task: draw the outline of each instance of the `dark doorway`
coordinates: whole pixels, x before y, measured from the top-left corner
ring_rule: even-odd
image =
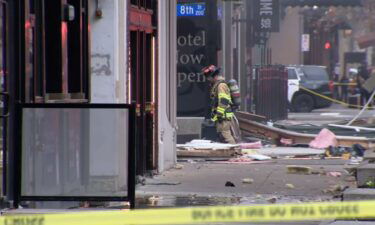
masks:
[[[153,24],[155,21],[154,16],[155,14],[153,8],[155,5],[155,1],[131,1],[130,8],[130,47],[131,87],[131,101],[135,102],[137,106],[137,145],[138,147],[136,156],[137,160],[137,174],[142,175],[157,168],[157,151],[154,145],[156,124],[155,103],[155,85],[156,81],[155,66],[155,43],[154,45],[155,30]]]
[[[6,160],[7,156],[8,142],[8,109],[8,99],[9,93],[8,95],[7,68],[7,9],[7,5],[5,1],[1,0],[0,3],[0,114],[1,124],[0,128],[1,132],[1,141],[0,146],[2,154],[2,165],[6,165],[7,161]],[[6,193],[6,168],[7,167],[3,166],[3,174],[1,190],[1,197]]]

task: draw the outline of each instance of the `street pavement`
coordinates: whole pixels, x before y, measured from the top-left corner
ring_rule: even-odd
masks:
[[[143,184],[139,184],[136,189],[137,203],[137,208],[203,206],[208,205],[241,205],[287,203],[322,202],[341,201],[341,194],[344,189],[356,186],[355,179],[344,169],[350,161],[339,159],[319,159],[319,157],[305,159],[287,158],[288,154],[281,154],[288,149],[283,148],[267,148],[273,152],[280,152],[279,156],[268,161],[253,163],[238,163],[222,161],[211,161],[199,159],[180,159],[177,166],[152,178],[144,178]],[[347,108],[335,104],[328,108],[319,109],[309,113],[290,113],[288,119],[282,122],[292,124],[309,123],[318,125],[353,119],[361,110]],[[273,224],[330,224],[334,225],[365,224],[375,224],[375,222],[337,221],[308,221],[295,223],[264,223],[268,225]],[[315,173],[311,174],[290,174],[286,167],[291,165],[308,167]],[[360,118],[374,119],[374,110],[366,110]],[[248,179],[249,183],[244,183],[242,179]],[[226,186],[227,182],[231,183],[235,186]],[[337,177],[330,174],[338,174],[341,175]]]
[[[344,187],[354,187],[353,178],[349,176],[343,168],[346,162],[345,160],[326,160],[314,159],[310,160],[302,159],[282,159],[278,160],[270,160],[256,164],[247,164],[224,162],[200,162],[192,161],[179,163],[178,169],[172,169],[152,179],[146,179],[145,185],[136,187],[139,195],[175,196],[210,197],[230,197],[236,199],[235,204],[266,203],[270,201],[281,202],[298,202],[321,201],[329,201],[334,200],[334,195],[325,192],[336,185],[341,185]],[[301,174],[287,174],[287,165],[296,165],[309,167],[318,173],[309,175]],[[343,175],[339,177],[332,177],[326,174],[330,172],[338,172]],[[234,183],[235,187],[225,187],[227,181]],[[250,184],[241,182],[246,178],[253,180]],[[268,200],[275,198],[275,200]]]
[[[172,169],[150,179],[146,179],[143,185],[137,186],[137,208],[183,207],[200,206],[248,205],[261,204],[290,203],[324,202],[341,201],[341,189],[335,190],[338,186],[341,188],[354,187],[355,183],[353,177],[347,174],[343,168],[347,161],[343,160],[320,160],[314,159],[310,160],[298,159],[281,159],[259,164],[225,164],[221,162],[202,162],[196,161],[180,162],[176,168]],[[313,170],[323,172],[318,174],[287,174],[286,165],[301,165],[309,167]],[[326,221],[305,221],[307,222],[285,223],[261,223],[259,224],[312,225],[330,224]],[[333,177],[326,174],[330,172],[339,172],[343,175],[339,177]],[[228,180],[236,186],[230,187],[224,186]],[[243,183],[244,177],[254,181],[251,183]],[[229,224],[258,224],[256,223],[226,223]]]

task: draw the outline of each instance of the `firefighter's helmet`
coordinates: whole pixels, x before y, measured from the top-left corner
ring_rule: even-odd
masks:
[[[220,70],[220,68],[219,68],[214,65],[210,65],[205,67],[201,70],[201,71],[203,75],[204,75],[208,77],[213,77],[218,74],[219,74]]]

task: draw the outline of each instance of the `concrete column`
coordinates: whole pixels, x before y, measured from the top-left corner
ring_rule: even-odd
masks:
[[[176,131],[177,93],[176,89],[177,68],[177,61],[176,57],[177,49],[177,30],[176,5],[176,1],[171,1],[159,0],[158,5],[158,63],[159,61],[158,70],[159,77],[158,104],[158,145],[159,153],[158,157],[159,171],[165,170],[173,166],[176,161]]]
[[[232,3],[228,1],[223,1],[223,9],[222,30],[222,37],[223,59],[223,66],[222,71],[225,76],[225,77],[230,78],[232,71],[232,60],[233,58],[231,40],[232,26]]]
[[[118,79],[118,69],[115,67],[118,66],[118,60],[116,56],[118,52],[117,48],[118,40],[118,27],[116,26],[118,22],[118,0],[100,0],[98,7],[102,12],[102,17],[96,17],[95,13],[96,7],[95,1],[91,0],[90,4],[89,15],[91,30],[91,77],[90,87],[91,93],[91,103],[114,103],[116,100],[116,79]]]
[[[91,32],[90,42],[91,56],[91,75],[90,77],[91,103],[125,103],[126,99],[127,63],[128,52],[127,49],[127,29],[126,17],[127,13],[126,9],[127,5],[126,1],[120,0],[100,0],[96,6],[96,0],[90,0],[89,16]],[[90,121],[89,147],[90,149],[90,162],[95,162],[89,165],[90,180],[92,191],[96,188],[110,187],[125,183],[124,178],[124,171],[126,171],[126,156],[122,149],[126,145],[124,136],[126,136],[124,124],[118,124],[120,115],[112,115],[104,110],[97,112],[93,111],[89,112],[88,117]],[[96,16],[96,10],[101,10],[102,16],[100,17]],[[104,164],[100,166],[103,160],[107,162],[114,162],[111,164]],[[101,140],[101,136],[106,137]],[[100,121],[106,121],[102,124]]]
[[[240,89],[241,97],[241,110],[246,110],[246,96],[249,89],[247,86],[246,57],[246,26],[247,24],[243,21],[246,21],[246,14],[245,1],[243,1],[243,5],[241,10],[239,28],[239,47],[238,51],[239,57],[238,55],[239,63],[239,81],[238,79]]]

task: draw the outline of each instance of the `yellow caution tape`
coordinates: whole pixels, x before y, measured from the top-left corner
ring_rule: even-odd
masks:
[[[357,86],[357,83],[333,83],[334,85],[341,86]]]
[[[375,218],[375,201],[363,201],[361,202],[341,202],[319,203],[297,204],[264,205],[242,206],[200,207],[199,208],[159,209],[138,210],[130,211],[103,211],[41,215],[15,216],[8,216],[0,217],[0,224],[9,225],[61,225],[65,224],[74,225],[114,225],[137,224],[196,224],[246,222],[298,221],[317,220],[346,219],[364,219]]]
[[[313,91],[302,86],[299,86],[299,88],[317,96],[332,102],[340,104],[345,106],[354,108],[358,108],[362,109],[364,107],[357,105],[349,104],[345,102],[331,98],[326,96]],[[374,107],[367,107],[367,109],[374,109]]]

